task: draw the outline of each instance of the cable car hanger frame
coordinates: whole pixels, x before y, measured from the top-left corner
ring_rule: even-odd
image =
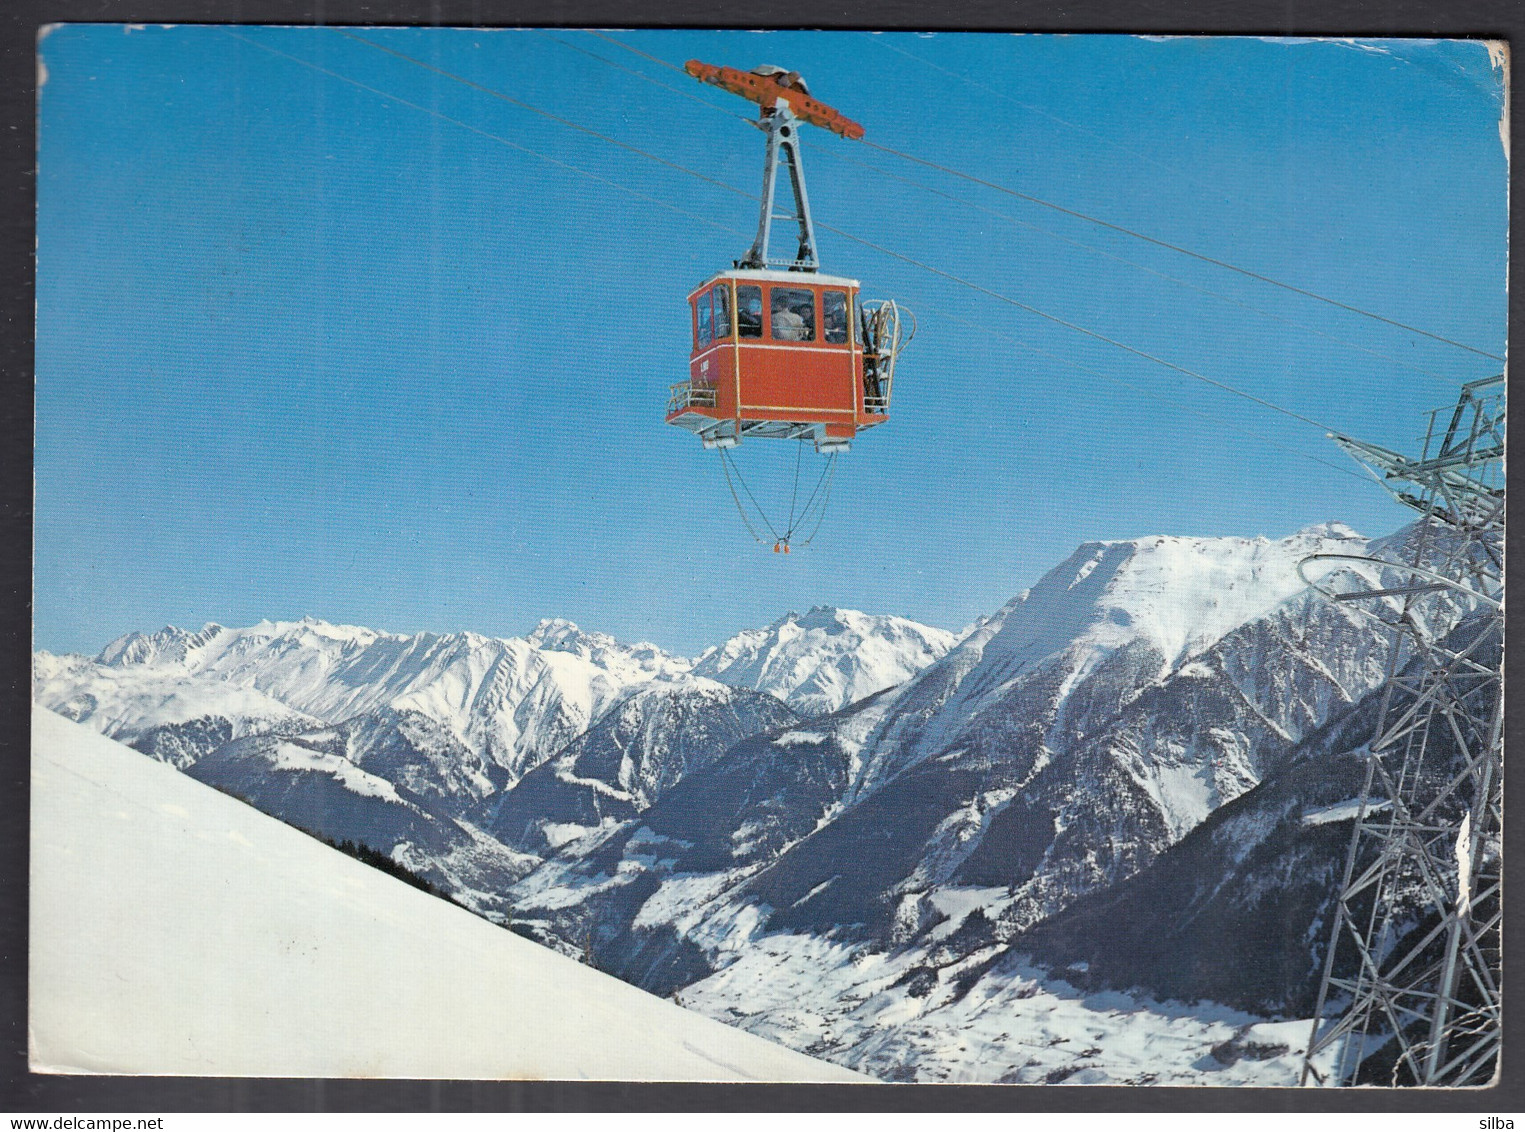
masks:
[[[910,337],[911,318],[891,301],[860,303],[858,281],[819,273],[819,257],[798,132],[804,122],[850,138],[862,138],[864,127],[810,96],[798,73],[767,65],[748,72],[690,60],[685,69],[690,75],[758,103],[761,112],[753,124],[766,134],[764,174],[756,236],[746,254],[691,293],[693,336],[689,380],[672,385],[666,421],[697,434],[707,449],[727,449],[746,437],[813,440],[816,452],[831,454],[848,450],[857,431],[887,422],[895,357]],[[798,242],[792,258],[773,257],[774,221],[794,221]],[[779,212],[779,167],[786,168],[793,212]]]

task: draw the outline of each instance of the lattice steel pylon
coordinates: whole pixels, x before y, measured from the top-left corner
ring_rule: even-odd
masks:
[[[1502,375],[1465,385],[1455,406],[1431,412],[1421,457],[1414,459],[1344,436],[1332,439],[1365,464],[1398,500],[1424,516],[1400,555],[1367,558],[1367,575],[1376,567],[1377,584],[1350,581],[1362,572],[1341,571],[1343,591],[1325,593],[1391,625],[1395,640],[1333,922],[1301,1083],[1451,1086],[1488,1084],[1496,1072],[1501,1035],[1502,683],[1505,386]]]

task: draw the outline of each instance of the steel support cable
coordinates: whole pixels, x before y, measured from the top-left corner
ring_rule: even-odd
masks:
[[[782,541],[784,537],[777,532],[768,518],[766,512],[758,501],[741,473],[740,468],[735,466],[734,459],[728,459],[724,449],[720,449],[723,458],[732,465],[736,481],[740,483],[745,493],[765,525],[776,541]]]
[[[228,36],[388,100],[451,123],[478,135],[531,155],[550,164],[600,182],[648,203],[654,204],[684,217],[730,233],[745,235],[740,229],[678,207],[663,199],[642,192],[602,175],[547,155],[516,141],[491,132],[431,108],[390,93],[240,34],[222,26],[219,30]]]
[[[1242,275],[1424,337],[1497,361],[1505,361],[1501,356],[1297,286],[1114,223],[1044,199],[908,153],[862,138],[862,144],[907,161],[925,166],[1044,207],[1179,253]]]
[[[672,84],[654,78],[637,70],[623,66],[606,57],[539,29],[531,29],[538,35],[560,45],[596,60],[614,69],[637,78],[713,110],[723,113],[750,125],[756,125],[756,119],[729,109]],[[592,31],[588,33],[606,39],[611,38]]]
[[[872,40],[876,45],[899,54],[1004,100],[1014,105],[1093,138],[1137,160],[1154,166],[1209,191],[1211,187],[1182,171],[1148,156],[1102,134],[1058,116],[1040,107],[1022,101],[1001,90],[978,81],[892,44],[885,37],[875,35]]]
[[[823,483],[826,479],[826,473],[833,468],[837,453],[833,452],[827,456],[826,466],[813,487],[811,493],[807,498],[804,506],[801,510],[801,526],[805,521],[805,517],[809,514],[812,505],[821,489]]]
[[[797,441],[796,457],[794,468],[789,512],[784,539],[791,537],[794,531],[795,511],[800,468],[803,450],[803,439]]]
[[[971,281],[838,228],[822,224],[820,228],[988,296],[1228,392],[1326,432],[1338,431],[1309,417],[1079,325]],[[614,139],[432,65],[338,29],[332,29],[350,38],[525,108],[648,159],[754,202],[757,196],[632,145]],[[543,157],[533,150],[423,106],[389,94],[312,63],[223,29],[227,34],[387,98],[460,125],[479,134]],[[631,189],[611,180],[553,159],[545,159],[633,193]],[[735,229],[660,202],[666,207],[728,231]],[[657,199],[636,194],[653,201]]]
[[[727,484],[733,499],[747,529],[757,542],[764,541],[756,532],[742,503],[736,492],[731,473],[730,462],[724,448],[718,450],[721,464]],[[768,523],[766,515],[759,510],[759,515],[774,537],[775,543],[779,540]],[[740,480],[740,473],[738,468],[736,478]]]
[[[832,453],[827,459],[827,467],[817,485],[817,490],[824,484],[825,489],[816,516],[816,522],[810,533],[799,545],[809,545],[819,532],[827,511],[835,474],[836,453]],[[805,515],[801,516],[801,526],[805,525]],[[808,500],[805,514],[810,513]],[[815,499],[815,491],[810,498]]]
[[[1249,429],[1242,427],[1195,406],[1175,400],[1142,386],[1036,345],[1018,336],[991,328],[933,306],[922,308],[927,312],[991,335],[1086,374],[1103,379],[1174,408],[1190,413],[1224,428],[1299,458],[1305,459],[1364,483],[1369,481],[1362,473],[1294,448]]]
[[[1298,329],[1308,331],[1355,349],[1361,350],[1394,364],[1398,365],[1436,380],[1450,384],[1454,384],[1454,380],[1392,357],[1379,351],[1351,342],[1321,330],[1303,325],[1243,301],[1200,286],[1153,268],[1140,264],[1117,255],[1073,239],[1031,223],[985,207],[941,191],[911,179],[896,177],[895,179],[901,180],[946,198],[989,213],[996,216],[1034,229],[1076,246],[1081,247],[1151,273],[1201,293],[1216,297],[1228,302],[1235,304],[1291,326]],[[1323,297],[1310,292],[1303,291],[1290,285],[1282,284],[1277,281],[1214,259],[1190,251],[1141,234],[1085,215],[1042,200],[1014,190],[1010,190],[990,182],[985,181],[946,167],[914,157],[875,143],[865,141],[866,145],[871,145],[899,157],[961,176],[978,183],[1010,193],[1023,199],[1027,199],[1085,219],[1093,221],[1106,227],[1112,228],[1140,238],[1203,260],[1238,271],[1255,278],[1281,286],[1316,299],[1320,299],[1362,314],[1368,314],[1372,317],[1385,322],[1389,322],[1396,326],[1411,330],[1430,337],[1438,337],[1416,328],[1408,327],[1404,324],[1394,322],[1377,315],[1353,307],[1349,307],[1334,300],[1324,299]],[[982,290],[978,286],[960,278],[910,259],[868,242],[829,225],[819,225],[826,230],[831,231],[848,239],[860,243],[887,254],[900,258],[957,282]],[[1188,370],[1181,369],[1182,372],[1220,386],[1242,396],[1249,397],[1259,403],[1296,417],[1299,419],[1328,431],[1334,431],[1327,427],[1300,415],[1273,405],[1270,403],[1233,389],[1225,384],[1217,382]],[[634,52],[644,57],[652,60],[679,72],[684,73],[681,68],[624,44],[617,40],[599,33],[592,33],[601,35],[600,37]],[[894,177],[895,175],[886,173],[869,164],[835,151],[826,151],[817,146],[811,147],[819,152],[833,152],[838,157],[861,165],[881,175]],[[1081,328],[1058,319],[1034,308],[1025,306],[1023,308],[1042,317],[1050,318],[1072,329],[1076,329],[1083,333],[1092,333]],[[1145,357],[1165,365],[1180,369],[1172,364],[1139,351],[1133,351]],[[1463,344],[1451,342],[1447,339],[1442,338],[1438,339],[1478,353],[1483,353]],[[986,290],[987,294],[1000,298],[1004,301],[1016,302],[1003,296],[998,295],[994,292]],[[1133,349],[1110,339],[1103,338],[1102,340],[1107,341],[1124,349]],[[736,115],[732,115],[750,123],[751,119]],[[649,81],[656,82],[647,76],[641,76]],[[657,84],[665,87],[668,84]],[[1494,357],[1486,354],[1483,356]],[[730,111],[721,111],[728,113]],[[1335,465],[1327,465],[1332,467]]]
[[[836,453],[830,453],[827,458],[825,465],[802,509],[794,529],[798,530],[806,525],[812,513],[812,507],[821,491],[823,484],[827,487],[826,494],[822,496],[819,509],[816,513],[816,524],[810,535],[798,545],[807,545],[812,541],[824,518],[836,461]]]
[[[868,170],[876,175],[916,187],[924,191],[1146,272],[1202,294],[1217,298],[1301,331],[1313,334],[1454,387],[1457,379],[1432,372],[1420,366],[1264,309],[1244,300],[1221,293],[1052,230],[904,176],[890,172],[836,148],[805,143],[814,152],[830,154],[836,158]],[[755,119],[732,111],[636,70],[622,66],[605,57],[553,36],[545,35],[549,39],[618,70],[754,126]],[[600,33],[589,32],[608,41],[686,75],[680,68]]]
[[[1339,431],[1314,419],[1238,388],[1147,352],[1039,309],[1014,298],[832,226],[821,224],[821,228],[851,241],[912,265],[1062,326],[1218,388],[1329,433]]]
[[[343,29],[336,27],[331,29],[344,37],[373,48],[488,95],[595,138],[733,192],[741,192],[730,185],[608,135],[592,129],[472,80]]]
[[[1292,292],[1452,346],[1497,361],[1505,361],[1503,357],[1446,337],[1401,322],[1213,257],[1047,200],[893,148],[866,139],[859,139],[865,145],[909,162],[922,165],[1084,221],[1109,229]],[[601,33],[592,33],[607,41],[678,72],[687,74],[682,68]]]
[[[588,34],[604,40],[623,49],[691,78],[684,68],[634,47],[605,33],[592,29],[583,29]]]
[[[1497,598],[1491,597],[1437,571],[1415,565],[1395,562],[1366,555],[1334,553],[1317,553],[1301,559],[1297,567],[1301,579],[1333,601],[1351,602],[1379,595],[1357,591],[1342,596],[1322,589],[1318,583],[1309,580],[1304,572],[1305,564],[1316,561],[1337,560],[1360,562],[1383,567],[1395,572],[1411,574],[1424,579],[1435,589],[1450,589],[1475,602],[1497,609],[1503,608],[1502,594]]]
[[[1443,383],[1454,389],[1459,379],[1436,373],[1373,348],[1356,343],[1324,330],[1301,323],[1243,300],[1206,287],[1034,223],[931,186],[915,179],[891,173],[839,149],[810,144],[811,152],[826,153],[840,160],[857,165],[875,174],[921,189],[926,192],[1148,273],[1196,292],[1240,307],[1297,330],[1310,333]]]
[[[775,544],[794,545],[808,545],[818,531],[824,518],[836,453],[830,454],[803,507],[796,511],[798,479],[804,441],[800,441],[797,451],[789,519],[782,534],[775,528],[743,477],[740,469],[723,448],[719,452],[733,499],[755,541],[762,541],[751,524],[732,483],[732,473],[752,503],[758,515],[773,537]],[[794,535],[811,520],[813,515],[817,523],[808,538],[796,542]],[[826,496],[820,495],[823,482],[827,488]],[[820,502],[818,509],[814,505],[819,496]]]

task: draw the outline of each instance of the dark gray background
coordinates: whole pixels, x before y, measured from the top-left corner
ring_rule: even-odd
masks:
[[[26,1068],[27,877],[31,621],[31,490],[35,109],[35,46],[38,27],[53,22],[416,24],[452,25],[789,27],[1462,37],[1514,40],[1525,22],[1525,4],[1503,0],[1098,0],[1031,2],[965,1],[955,10],[908,0],[763,0],[720,7],[711,0],[664,0],[632,6],[628,0],[436,0],[432,3],[369,0],[10,0],[0,18],[0,86],[4,128],[0,133],[0,299],[5,324],[0,340],[0,629],[0,690],[9,706],[0,719],[0,1110],[73,1114],[208,1111],[726,1111],[806,1110],[1137,1112],[1181,1110],[1519,1113],[1525,1109],[1525,1065],[1518,1002],[1506,989],[1503,1084],[1485,1091],[1191,1089],[1064,1086],[739,1086],[606,1083],[278,1080],[34,1076]],[[1521,968],[1521,904],[1514,899],[1523,856],[1513,829],[1506,844],[1505,981],[1511,987]],[[1524,812],[1525,775],[1506,777],[1505,813]],[[1510,614],[1506,664],[1518,673],[1524,660],[1517,617]],[[1522,278],[1517,256],[1511,271],[1510,328],[1518,323]],[[1509,569],[1523,558],[1517,523],[1510,522]],[[1519,749],[1519,712],[1506,721],[1506,752]],[[1442,1117],[1436,1128],[1463,1125]]]

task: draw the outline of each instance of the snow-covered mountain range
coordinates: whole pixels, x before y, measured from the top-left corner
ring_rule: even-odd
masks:
[[[1338,752],[1314,742],[1382,682],[1394,643],[1380,623],[1318,595],[1298,570],[1327,586],[1390,583],[1367,556],[1401,556],[1410,532],[1371,542],[1338,523],[1277,539],[1157,537],[1087,544],[961,636],[901,619],[819,607],[742,633],[689,660],[550,620],[511,640],[464,634],[402,636],[311,621],[127,635],[93,658],[37,655],[36,701],[303,827],[373,846],[456,893],[466,904],[638,985],[819,1055],[895,1079],[1127,1080],[1149,1075],[1136,1058],[1035,1056],[1019,1020],[992,1031],[982,1055],[951,1056],[941,1027],[997,1026],[968,996],[1018,1012],[1031,995],[1074,995],[1024,958],[1031,951],[1053,970],[1094,960],[1164,994],[1189,994],[1189,984],[1084,951],[1079,935],[1053,926],[1167,867],[1186,868],[1210,889],[1233,856],[1186,851],[1230,804],[1250,806],[1289,773],[1317,777]],[[1300,1009],[1296,993],[1235,999],[1242,1009]],[[745,973],[776,970],[793,991],[779,999]],[[1448,633],[1468,609],[1440,605],[1430,632]]]
[[[744,632],[691,662],[646,643],[628,645],[561,619],[544,619],[524,638],[493,638],[471,633],[401,635],[307,619],[230,629],[211,623],[196,632],[170,626],[151,633],[133,632],[111,643],[95,659],[39,653],[35,664],[40,703],[143,749],[161,743],[171,760],[186,765],[191,751],[173,753],[175,736],[208,721],[228,738],[319,722],[336,725],[377,713],[404,713],[437,723],[512,783],[584,731],[618,701],[640,686],[698,688],[697,677],[774,696],[804,715],[828,711],[901,681],[948,650],[954,635],[901,618],[819,608],[802,618],[792,614],[765,628]]]
[[[265,622],[242,629],[210,624],[196,632],[170,627],[151,633],[132,633],[107,646],[91,665],[70,657],[64,664],[74,686],[72,700],[60,712],[121,739],[136,740],[114,722],[124,709],[123,696],[142,683],[171,678],[182,691],[182,709],[160,726],[178,726],[205,718],[226,719],[235,731],[288,730],[266,710],[270,700],[307,719],[334,726],[381,713],[405,713],[432,721],[512,781],[583,731],[628,688],[638,683],[668,681],[685,677],[690,665],[650,645],[625,646],[602,634],[582,632],[568,622],[543,622],[525,638],[495,639],[473,633],[397,635],[360,627],[331,625],[311,618],[296,622]],[[254,714],[242,715],[224,692],[230,686],[259,694]]]
[[[693,666],[695,674],[780,697],[802,717],[827,714],[874,693],[899,684],[947,652],[956,641],[956,634],[896,617],[870,615],[851,610],[815,607],[802,616],[793,611],[764,628],[743,632],[701,654]]]

